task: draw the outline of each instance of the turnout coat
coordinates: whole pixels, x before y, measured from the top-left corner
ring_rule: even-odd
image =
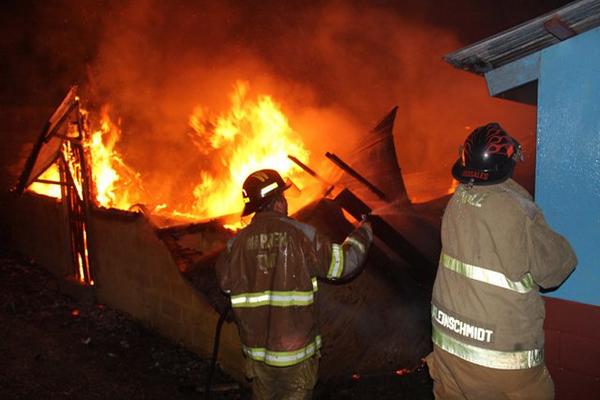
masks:
[[[544,362],[543,350],[544,340],[543,324],[545,315],[544,304],[538,288],[553,288],[562,283],[575,267],[577,259],[568,241],[548,226],[541,211],[536,205],[527,191],[513,180],[509,179],[503,183],[486,186],[474,186],[460,185],[449,202],[442,221],[442,251],[432,297],[432,338],[434,344],[445,351],[471,363],[495,369],[514,370],[532,368]]]
[[[318,233],[315,228],[273,211],[256,213],[251,223],[228,242],[227,247],[217,262],[216,271],[221,288],[230,295],[244,353],[248,358],[274,366],[283,367],[295,365],[318,354],[322,341],[318,328],[315,298],[318,290],[317,278],[340,279],[352,274],[365,260],[372,238],[370,227],[363,225],[352,232],[342,244],[333,243],[327,238]]]

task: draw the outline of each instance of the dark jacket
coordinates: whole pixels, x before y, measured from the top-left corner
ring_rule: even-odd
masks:
[[[342,245],[334,244],[320,234],[311,226],[297,221],[276,212],[258,212],[250,224],[229,241],[226,249],[217,262],[216,270],[221,289],[230,294],[244,352],[247,357],[275,366],[288,366],[296,364],[316,354],[321,346],[321,338],[318,331],[315,301],[315,294],[318,290],[317,277],[336,279],[346,277],[358,268],[364,261],[372,239],[370,228],[362,227],[352,232]]]

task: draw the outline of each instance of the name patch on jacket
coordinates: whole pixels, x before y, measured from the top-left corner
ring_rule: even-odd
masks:
[[[275,267],[279,255],[281,252],[283,257],[287,257],[287,252],[288,236],[287,232],[270,232],[268,233],[262,233],[253,235],[247,238],[246,243],[246,250],[256,253],[257,268],[265,274]],[[282,253],[279,249],[283,249]]]
[[[271,232],[269,233],[262,233],[253,235],[247,238],[246,243],[246,249],[251,251],[260,250],[269,250],[275,248],[283,247],[287,246],[288,241],[288,237],[287,232]]]
[[[432,304],[432,316],[433,320],[443,327],[444,327],[466,338],[469,338],[484,343],[493,343],[494,331],[491,329],[484,328],[471,323],[466,322],[460,319],[450,315]]]

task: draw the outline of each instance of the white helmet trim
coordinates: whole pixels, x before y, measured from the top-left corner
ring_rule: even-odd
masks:
[[[262,199],[263,198],[267,196],[266,195],[278,188],[278,183],[276,182],[274,182],[261,189],[260,195]]]

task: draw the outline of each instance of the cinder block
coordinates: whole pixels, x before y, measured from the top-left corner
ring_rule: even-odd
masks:
[[[134,287],[121,287],[117,295],[120,302],[126,311],[132,313],[136,306],[141,302],[139,299],[139,294],[141,291],[138,287],[132,286]]]
[[[173,279],[169,284],[170,290],[170,294],[171,298],[176,300],[184,304],[188,303],[189,298],[189,294],[190,288],[185,286],[180,279]]]
[[[146,310],[150,311],[154,313],[158,314],[160,307],[160,299],[159,295],[155,292],[146,290],[142,290],[140,293],[142,298],[142,302]]]
[[[600,378],[600,340],[596,340],[570,335],[561,335],[560,340],[560,360],[563,368],[597,378]],[[600,398],[600,391],[598,393]]]
[[[546,308],[546,317],[544,326],[546,329],[559,331],[577,336],[600,340],[600,307],[596,306],[559,299],[544,297]]]
[[[166,316],[177,322],[182,322],[182,308],[177,302],[173,301],[169,298],[163,296],[160,300],[161,306],[161,313]]]
[[[188,288],[190,287],[186,284],[185,299],[186,303],[191,307],[195,309],[199,312],[204,310],[203,308],[203,304],[201,304],[200,300],[199,295],[194,289]]]
[[[170,296],[170,287],[168,281],[168,277],[164,276],[161,277],[163,278],[156,281],[155,282],[153,290],[154,290],[166,296]]]
[[[199,323],[193,326],[194,332],[193,334],[195,339],[195,342],[198,348],[202,350],[203,353],[209,353],[211,347],[213,336],[207,334],[201,323]]]
[[[150,286],[151,288],[151,275],[148,271],[141,270],[136,274],[136,278],[138,283],[138,285],[149,288]]]
[[[157,278],[152,284],[155,289],[155,290],[159,291],[165,295],[170,295],[170,288],[169,277],[164,274],[163,274],[158,275],[157,273],[158,277]]]
[[[131,268],[128,265],[127,268],[123,268],[119,275],[120,280],[124,281],[128,284],[135,284],[136,281],[137,283],[137,275],[135,271]]]
[[[162,283],[163,279],[161,275],[154,272],[150,272],[152,273],[149,273],[150,279],[150,286],[148,286],[152,289],[157,289]]]
[[[555,384],[555,391],[556,393],[555,400],[585,400],[597,398],[600,391],[600,379],[592,377],[579,373],[563,369],[550,370]]]
[[[560,367],[564,366],[561,364],[560,353],[561,333],[556,331],[550,330],[545,330],[545,344],[544,348],[545,354],[545,361],[548,366]]]
[[[181,323],[183,335],[182,341],[185,343],[190,346],[193,345],[193,339],[194,329],[193,325],[188,324],[184,322]]]
[[[188,305],[184,305],[183,307],[182,305],[182,320],[184,324],[188,326],[192,326],[199,323],[205,319],[207,317],[204,317],[193,308]]]

